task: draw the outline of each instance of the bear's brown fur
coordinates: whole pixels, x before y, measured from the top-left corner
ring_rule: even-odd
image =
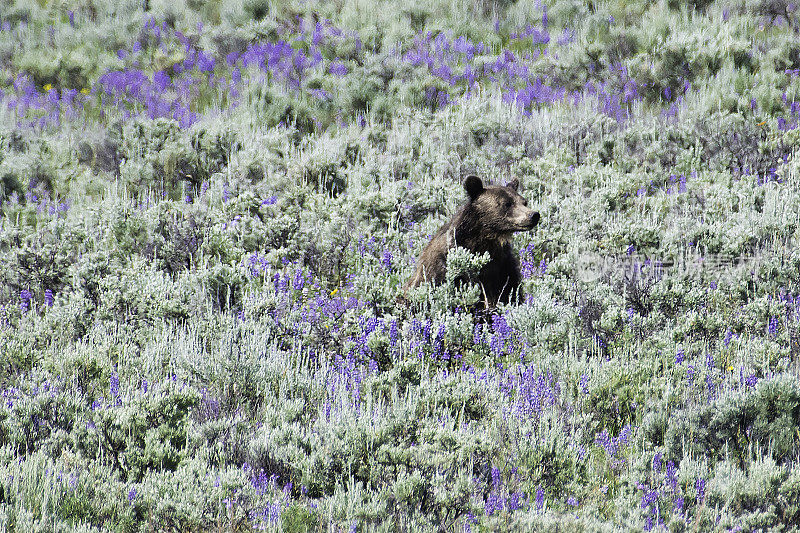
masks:
[[[506,303],[521,296],[519,287],[521,278],[518,257],[510,242],[513,232],[532,230],[539,223],[540,214],[527,207],[528,201],[517,192],[520,183],[515,179],[505,186],[486,186],[477,176],[468,176],[463,183],[469,199],[448,223],[441,228],[423,250],[414,273],[405,286],[406,291],[426,281],[438,285],[446,280],[446,259],[449,249],[454,246],[460,246],[478,254],[489,252],[490,260],[481,270],[477,280],[482,288],[484,303],[487,308],[496,306],[499,302]]]

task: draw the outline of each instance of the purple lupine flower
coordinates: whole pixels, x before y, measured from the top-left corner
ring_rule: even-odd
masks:
[[[587,454],[587,450],[585,446],[581,445],[578,449],[578,460],[582,462],[585,458]]]
[[[705,379],[710,398],[714,398],[716,395],[716,385],[711,374],[707,374]]]
[[[20,310],[24,313],[28,312],[29,307],[29,303],[33,297],[32,293],[27,289],[23,289],[20,293]]]
[[[117,373],[113,372],[110,377],[109,382],[109,394],[113,400],[114,398],[116,406],[121,404],[121,400],[119,397],[119,378]]]
[[[679,512],[683,512],[682,511],[684,507],[684,498],[681,496],[676,496],[673,502],[674,506],[674,509]]]
[[[665,472],[666,480],[674,493],[678,487],[677,472],[677,468],[674,461],[667,461]]]
[[[768,324],[768,333],[771,338],[776,338],[778,331],[778,318],[774,316],[770,316]]]
[[[724,338],[723,337],[723,342],[725,347],[728,347],[734,335],[732,331],[731,330],[727,330],[727,331]]]
[[[202,50],[198,54],[197,63],[197,67],[200,72],[207,73],[213,72],[216,62],[214,58],[206,54]]]
[[[158,70],[153,75],[154,88],[159,92],[163,92],[170,86],[171,82],[170,76],[163,70]]]
[[[522,503],[521,501],[524,497],[524,493],[520,492],[513,492],[509,497],[507,501],[507,507],[509,511],[514,511],[522,508]]]
[[[536,269],[535,261],[533,259],[532,254],[535,247],[534,243],[530,243],[520,251],[520,263],[522,276],[525,278],[531,277]]]
[[[513,330],[502,315],[494,314],[492,317],[492,327],[495,333],[490,342],[490,347],[497,355],[504,351],[509,344],[513,333]]]
[[[390,348],[394,348],[397,345],[399,333],[398,328],[398,324],[396,319],[394,319],[390,322],[389,329],[389,338]]]
[[[654,455],[652,462],[652,467],[654,471],[658,473],[662,471],[661,470],[663,465],[663,453],[659,452]]]
[[[433,344],[433,351],[432,356],[436,359],[442,358],[444,354],[444,348],[445,326],[443,322],[439,327]]]
[[[295,290],[302,290],[305,284],[305,277],[302,270],[298,268],[295,272],[295,275],[293,280],[292,287]]]
[[[496,489],[500,488],[501,481],[500,476],[500,472],[499,468],[495,467],[491,467],[492,486]]]
[[[46,289],[44,295],[44,301],[46,306],[51,307],[53,307],[52,306],[54,302],[54,298],[53,293],[51,289]]]
[[[697,500],[699,504],[704,500],[706,485],[706,481],[702,478],[697,478],[695,486],[697,493]]]
[[[339,77],[345,76],[348,72],[348,67],[344,63],[336,61],[331,63],[329,67],[329,73]]]
[[[128,499],[129,503],[133,504],[134,499],[135,500],[137,493],[135,486],[133,489],[132,487],[128,493]]]
[[[476,346],[483,342],[483,335],[482,331],[483,327],[481,323],[475,323],[473,330],[473,342]]]
[[[676,354],[675,358],[675,362],[676,364],[680,364],[684,361],[685,357],[685,356],[683,348],[679,348]]]
[[[484,505],[485,515],[490,516],[498,511],[502,511],[504,507],[503,504],[503,500],[501,496],[494,492],[492,492],[487,498]]]
[[[392,266],[393,256],[389,250],[385,250],[382,255],[381,260],[381,265],[387,270],[391,270]]]
[[[574,496],[570,496],[567,500],[567,504],[571,506],[575,507],[579,506],[579,502]]]
[[[644,494],[642,495],[640,504],[642,509],[646,509],[656,504],[659,496],[658,490],[645,490]]]
[[[588,386],[589,378],[588,374],[584,373],[581,378],[579,384],[581,390],[584,394],[588,394],[589,392]]]

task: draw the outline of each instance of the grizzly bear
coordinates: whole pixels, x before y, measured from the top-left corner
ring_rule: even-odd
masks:
[[[513,232],[530,231],[539,223],[540,214],[527,207],[529,202],[518,193],[519,182],[516,178],[505,186],[485,186],[479,177],[470,174],[463,182],[468,199],[451,220],[440,228],[423,250],[414,273],[405,286],[405,291],[426,281],[438,285],[446,280],[446,259],[449,249],[454,246],[460,246],[478,254],[489,253],[490,259],[482,268],[477,279],[481,287],[484,305],[489,309],[500,303],[508,303],[521,297],[519,286],[521,278],[518,256],[510,243]]]

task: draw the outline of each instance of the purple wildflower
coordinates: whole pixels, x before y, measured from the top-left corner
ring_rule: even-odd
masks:
[[[20,293],[20,309],[23,313],[27,312],[29,308],[29,303],[31,299],[32,301],[33,296],[31,292],[27,289],[23,289]]]
[[[778,326],[779,322],[777,317],[773,316],[769,318],[768,327],[768,333],[771,338],[776,338],[778,333]]]
[[[571,506],[575,507],[579,506],[579,502],[574,496],[570,496],[567,500],[567,504]]]
[[[706,485],[706,481],[702,478],[697,478],[695,486],[697,493],[697,500],[699,504],[704,500]]]
[[[340,62],[332,62],[329,68],[329,72],[334,75],[340,77],[345,76],[348,72],[348,67],[344,63]]]
[[[117,373],[113,372],[109,380],[109,393],[112,399],[114,399],[116,405],[121,405],[121,400],[119,397],[119,378]]]
[[[393,256],[389,250],[385,250],[382,255],[381,260],[381,265],[387,270],[391,270],[392,266]]]
[[[397,345],[399,333],[398,330],[398,324],[396,319],[393,319],[389,326],[389,338],[390,348],[395,348],[396,344]]]
[[[663,453],[659,452],[654,455],[652,462],[652,467],[655,472],[661,472],[661,471],[663,464]]]

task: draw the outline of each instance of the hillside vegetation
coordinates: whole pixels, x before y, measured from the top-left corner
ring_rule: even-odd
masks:
[[[681,1],[391,0],[4,0],[0,9],[0,511],[0,529],[12,531],[735,531],[800,529],[800,158],[800,6],[784,0]],[[478,287],[422,286],[398,300],[423,246],[466,198],[461,182],[470,173],[500,185],[518,177],[522,193],[542,215],[536,230],[516,235],[526,302],[475,314]],[[477,268],[481,258],[460,252],[448,258],[451,278]]]

